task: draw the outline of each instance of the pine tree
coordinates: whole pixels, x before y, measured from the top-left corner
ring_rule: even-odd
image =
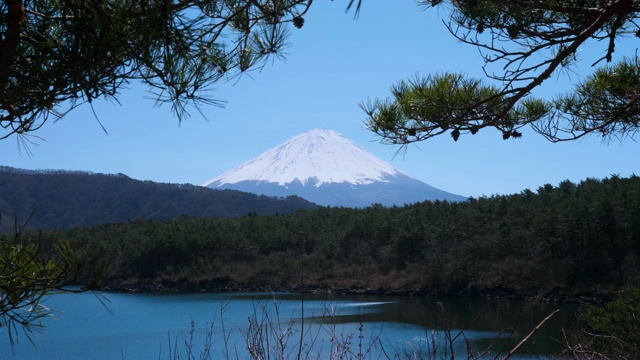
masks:
[[[303,18],[312,0],[71,0],[2,0],[0,4],[0,99],[0,139],[33,133],[49,119],[58,119],[77,106],[101,98],[116,100],[124,87],[131,82],[142,82],[155,94],[158,103],[168,102],[179,119],[187,115],[187,110],[207,104],[220,105],[219,101],[211,96],[212,85],[261,66],[271,57],[281,57],[291,22],[298,28],[303,26]]]
[[[388,143],[404,145],[448,133],[456,142],[463,134],[475,134],[483,128],[496,128],[504,139],[522,137],[522,128],[529,125],[538,133],[553,142],[575,140],[591,134],[601,135],[606,141],[635,136],[640,125],[640,66],[638,56],[613,60],[617,42],[624,37],[640,37],[640,27],[637,22],[640,2],[631,0],[517,0],[452,0],[450,17],[446,25],[449,31],[458,41],[478,48],[483,55],[485,80],[454,73],[434,74],[429,76],[402,81],[392,87],[392,98],[360,105],[367,114],[367,127]],[[598,42],[607,44],[603,54],[592,66],[595,70],[567,94],[560,94],[550,99],[533,98],[531,92],[565,67],[577,65],[579,50]],[[443,0],[418,1],[424,8],[443,6]]]

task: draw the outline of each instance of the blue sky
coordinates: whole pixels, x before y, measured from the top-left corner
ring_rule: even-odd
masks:
[[[533,190],[547,183],[555,185],[566,179],[577,182],[586,178],[601,178],[616,174],[623,176],[640,173],[640,144],[630,139],[606,145],[596,136],[576,142],[552,144],[531,131],[525,131],[523,139],[503,141],[499,133],[487,129],[474,136],[462,136],[456,143],[447,135],[410,146],[404,154],[397,154],[398,147],[382,144],[374,134],[364,129],[365,115],[357,104],[370,98],[387,97],[392,84],[415,75],[451,71],[482,77],[482,60],[477,49],[457,42],[447,31],[442,23],[448,13],[445,8],[423,11],[412,1],[365,0],[359,19],[344,13],[346,1],[315,1],[302,29],[293,29],[286,60],[270,63],[262,70],[228,83],[219,83],[215,90],[216,98],[227,102],[225,108],[206,108],[207,122],[196,111],[180,125],[168,106],[156,107],[143,87],[133,84],[119,96],[122,106],[106,102],[94,102],[96,112],[109,134],[104,133],[87,105],[79,108],[60,121],[48,123],[35,134],[45,139],[30,147],[33,157],[20,150],[14,137],[0,142],[1,164],[19,168],[80,170],[104,173],[123,173],[136,179],[160,182],[200,184],[238,166],[265,151],[303,132],[317,128],[335,130],[402,171],[437,188],[465,196],[475,196],[516,193],[528,188]],[[569,81],[566,76],[556,76],[537,92],[537,96],[551,96],[554,91],[568,89]],[[572,80],[591,72],[592,52],[600,49],[590,48],[584,51],[585,60],[573,69]],[[622,43],[617,46],[616,58],[633,53],[636,49]]]

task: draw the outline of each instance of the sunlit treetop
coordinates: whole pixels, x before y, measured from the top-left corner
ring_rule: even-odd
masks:
[[[189,108],[199,109],[204,104],[220,105],[211,93],[212,85],[263,65],[268,58],[282,56],[290,26],[301,27],[312,0],[93,0],[2,0],[0,6],[0,140],[15,135],[27,135],[38,129],[49,119],[57,119],[80,104],[103,98],[116,100],[128,83],[141,82],[149,88],[159,103],[169,103],[179,120],[186,116]]]
[[[385,141],[394,144],[407,144],[447,133],[456,141],[463,134],[474,134],[485,128],[496,128],[504,139],[522,137],[521,129],[529,125],[537,132],[552,142],[575,140],[590,134],[596,134],[608,140],[635,136],[640,125],[640,71],[638,57],[620,57],[614,61],[617,43],[624,37],[639,37],[638,12],[640,8],[640,1],[624,0],[613,1],[537,0],[514,1],[498,0],[464,0],[447,2],[434,0],[417,2],[424,7],[448,6],[451,12],[445,24],[454,38],[463,43],[477,47],[482,55],[484,79],[476,79],[456,73],[433,74],[426,77],[402,81],[392,87],[392,98],[360,104],[367,115],[366,126]],[[569,94],[558,94],[548,99],[535,99],[531,92],[553,75],[570,66],[587,76]],[[605,43],[603,52],[594,63],[578,66],[579,52],[583,47]]]

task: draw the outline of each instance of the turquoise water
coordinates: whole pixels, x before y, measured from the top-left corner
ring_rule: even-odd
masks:
[[[46,300],[46,305],[55,311],[54,317],[45,319],[45,328],[34,340],[36,348],[22,334],[18,338],[19,344],[11,350],[5,328],[0,329],[0,359],[162,359],[189,358],[189,348],[195,360],[210,354],[210,359],[250,359],[247,343],[257,351],[268,348],[272,356],[281,351],[288,358],[297,358],[298,351],[302,350],[303,358],[328,358],[346,353],[351,358],[385,358],[399,352],[415,352],[429,354],[435,346],[439,352],[446,348],[446,334],[439,329],[436,300],[412,297],[304,295],[304,321],[300,321],[303,309],[299,294],[162,294],[104,293],[104,304],[92,293],[56,295]],[[560,328],[568,324],[570,310],[563,306],[524,306],[517,302],[489,302],[483,299],[440,299],[445,309],[445,322],[451,326],[453,337],[484,310],[484,315],[465,331],[464,336],[478,353],[484,351],[506,329],[516,325],[511,341],[504,349],[509,350],[552,310],[561,309],[527,344],[518,354],[522,357],[545,357],[558,349],[554,337],[560,336]],[[462,335],[456,343],[456,352],[464,355]],[[489,352],[495,356],[503,346],[499,342]]]

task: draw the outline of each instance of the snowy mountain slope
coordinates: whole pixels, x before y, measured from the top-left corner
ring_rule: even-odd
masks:
[[[313,130],[297,136],[245,163],[239,167],[211,180],[202,186],[208,186],[213,183],[219,184],[234,183],[247,180],[264,181],[276,183],[280,185],[291,183],[297,180],[304,184],[311,179],[315,178],[315,187],[327,183],[334,183],[369,184],[373,182],[383,180],[384,176],[389,174],[394,175],[400,173],[390,165],[334,131],[326,130]]]
[[[377,203],[387,206],[398,205],[436,199],[454,201],[464,201],[464,197],[448,193],[428,185],[397,170],[390,165],[334,131],[328,130],[313,130],[295,137],[234,169],[208,181],[203,186],[218,189],[232,189],[272,196],[297,195],[321,205],[356,207],[362,207]]]

